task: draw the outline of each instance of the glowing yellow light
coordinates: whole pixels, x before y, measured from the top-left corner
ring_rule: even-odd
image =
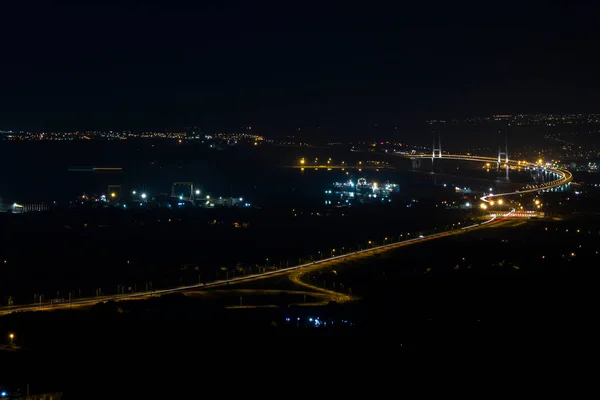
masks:
[[[490,205],[494,206],[493,205],[496,203],[494,201],[490,201]]]
[[[303,157],[300,161],[300,162],[303,166],[305,164],[305,160]]]
[[[540,201],[539,200],[535,200],[535,204],[538,205],[540,204]]]
[[[542,164],[543,160],[542,159],[538,159],[538,164]]]
[[[113,198],[117,197],[116,196],[116,193],[114,192],[113,192],[109,195]]]
[[[486,208],[487,210],[487,205],[483,203],[481,203],[480,206],[480,208],[485,210]]]
[[[499,205],[502,205],[503,204],[503,200],[501,199],[499,199],[498,202]]]

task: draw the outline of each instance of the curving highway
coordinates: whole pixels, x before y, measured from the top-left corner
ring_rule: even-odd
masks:
[[[168,289],[108,296],[77,299],[69,302],[54,304],[50,302],[24,305],[0,307],[0,315],[16,312],[65,309],[77,307],[85,307],[113,300],[129,300],[146,299],[154,296],[172,293],[191,291],[206,288],[224,286],[241,282],[267,278],[278,275],[291,273],[290,279],[297,284],[328,296],[337,301],[346,301],[353,300],[351,296],[310,285],[301,279],[304,274],[314,268],[321,268],[332,262],[338,262],[343,259],[355,256],[414,244],[462,233],[472,229],[482,228],[503,220],[514,213],[514,208],[511,212],[501,215],[492,215],[491,219],[482,223],[422,237],[397,242],[340,255],[317,261],[272,271],[203,284],[197,284]],[[561,186],[572,181],[572,175],[569,171],[560,169],[542,168],[535,164],[527,162],[509,160],[507,165],[542,169],[556,175],[557,179],[518,191],[485,195],[480,199],[488,203],[492,197],[508,196],[542,191]],[[497,158],[465,155],[442,155],[442,159],[497,163]],[[410,158],[432,158],[430,154],[416,154],[414,155],[400,155]]]
[[[573,177],[569,170],[541,167],[534,163],[523,161],[508,160],[508,166],[539,169],[556,175],[557,179],[537,185],[530,186],[523,189],[511,192],[501,193],[496,193],[482,196],[481,201],[488,202],[495,197],[503,197],[523,194],[526,193],[533,193],[562,186],[572,181]],[[450,154],[434,158],[439,159],[445,159],[467,161],[473,161],[487,163],[497,163],[499,159],[491,157],[464,155],[459,155]],[[428,159],[432,158],[432,154],[416,154],[412,155],[408,154],[400,156],[408,158],[417,158]]]
[[[288,274],[292,272],[302,270],[301,272],[290,276],[291,280],[299,285],[329,296],[334,300],[342,302],[352,300],[352,296],[314,286],[302,281],[301,277],[305,272],[309,272],[313,268],[321,268],[328,265],[348,258],[415,244],[463,233],[469,230],[486,227],[497,222],[501,222],[506,215],[500,216],[493,215],[489,220],[471,226],[434,234],[423,237],[414,238],[339,255],[321,260],[272,271],[203,284],[188,285],[175,288],[143,292],[76,299],[70,302],[54,303],[50,302],[0,307],[0,316],[16,312],[56,310],[91,306],[96,304],[110,301],[133,300],[147,299],[155,296],[173,293],[192,291],[196,291],[200,289],[224,286],[242,282],[268,278],[278,275]]]

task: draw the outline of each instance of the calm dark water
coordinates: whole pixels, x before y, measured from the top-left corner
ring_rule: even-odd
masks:
[[[264,263],[267,257],[280,266],[334,247],[340,248],[407,232],[433,228],[463,218],[462,212],[448,213],[431,206],[420,211],[405,207],[402,199],[448,199],[453,196],[452,184],[479,190],[508,188],[515,184],[497,180],[498,174],[471,163],[443,162],[436,166],[437,173],[430,173],[426,162],[421,172],[411,171],[411,162],[398,157],[365,153],[353,153],[341,148],[319,148],[233,147],[219,151],[192,144],[183,145],[162,141],[122,142],[44,142],[22,143],[0,142],[0,195],[6,203],[68,202],[83,193],[106,193],[109,185],[122,185],[125,191],[142,189],[152,195],[169,192],[174,181],[192,181],[213,196],[242,196],[264,210],[196,210],[192,213],[164,209],[153,212],[116,210],[45,213],[30,213],[14,218],[4,215],[0,259],[9,260],[0,272],[0,302],[6,304],[9,294],[21,302],[31,302],[35,293],[61,297],[55,293],[75,290],[82,295],[93,295],[93,287],[114,291],[118,284],[141,288],[149,281],[165,286],[198,282],[200,273],[208,280],[217,279],[221,266],[234,267],[239,261],[247,266]],[[324,191],[332,182],[359,177],[382,182],[387,180],[400,184],[400,200],[378,207],[352,208],[352,217],[308,218],[310,212],[323,210]],[[304,170],[285,168],[296,163],[301,157],[342,160],[351,165],[363,160],[382,159],[394,164],[398,169],[376,171]],[[122,167],[121,173],[68,172],[70,166]],[[250,222],[250,230],[231,228],[231,217]],[[304,207],[306,217],[295,218],[291,209]],[[227,222],[223,225],[207,225],[208,217]],[[511,176],[513,182],[528,178],[526,172]],[[184,264],[200,266],[200,271],[179,269]],[[167,227],[166,221],[171,218],[176,222]],[[90,228],[105,224],[102,229]],[[82,227],[89,222],[90,229]]]
[[[205,145],[146,140],[142,141],[11,142],[0,142],[0,195],[6,203],[68,202],[83,193],[94,194],[106,193],[109,185],[122,185],[124,191],[143,190],[152,195],[170,192],[172,183],[176,181],[194,182],[206,193],[216,196],[244,197],[255,204],[274,205],[292,201],[321,202],[323,189],[333,181],[361,177],[381,181],[389,180],[400,184],[402,190],[409,190],[411,184],[427,181],[435,184],[452,183],[482,190],[492,182],[495,190],[512,185],[498,178],[495,171],[487,172],[468,163],[462,164],[444,161],[438,174],[410,172],[411,162],[398,157],[368,153],[354,153],[342,148],[321,149],[269,147],[229,147],[221,151],[208,149]],[[307,170],[303,172],[285,167],[296,164],[301,157],[314,158],[327,158],[352,164],[360,160],[378,159],[390,162],[397,166],[398,170],[362,171],[350,170],[348,175],[343,171]],[[72,166],[120,167],[123,171],[101,173],[68,171]],[[511,184],[531,180],[527,173],[511,173]],[[423,166],[425,171],[429,168],[426,161]]]

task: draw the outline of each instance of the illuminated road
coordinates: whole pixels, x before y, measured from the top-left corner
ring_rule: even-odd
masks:
[[[53,304],[49,302],[25,305],[7,306],[0,307],[0,315],[16,312],[43,310],[52,310],[85,307],[108,301],[148,299],[154,296],[172,293],[193,291],[205,288],[226,286],[232,284],[267,278],[279,275],[290,274],[290,279],[298,285],[328,296],[332,299],[341,302],[351,300],[352,296],[313,286],[301,280],[303,275],[315,269],[325,267],[331,263],[335,263],[347,258],[363,256],[369,254],[462,233],[468,230],[480,228],[491,225],[502,220],[500,217],[506,217],[514,214],[514,210],[505,215],[494,216],[486,222],[450,231],[412,239],[328,258],[323,260],[263,273],[234,278],[226,280],[152,291],[78,299],[67,302]],[[556,174],[559,178],[553,181],[518,191],[503,193],[490,194],[482,197],[481,200],[488,202],[490,198],[536,192],[561,186],[572,181],[572,175],[569,171],[558,169],[542,168],[532,163],[508,160],[508,165],[513,166],[538,169]],[[443,155],[442,159],[497,163],[497,158],[463,155]],[[400,155],[409,158],[431,158],[431,155],[419,154],[417,155]]]
[[[504,197],[528,193],[532,193],[555,188],[565,185],[572,181],[573,176],[569,171],[561,169],[547,168],[543,168],[536,164],[524,161],[520,161],[508,160],[508,166],[537,169],[541,171],[556,174],[559,178],[552,181],[541,184],[528,188],[512,192],[490,194],[482,197],[481,200],[488,203],[493,197]],[[465,155],[456,155],[448,154],[436,159],[445,159],[467,161],[473,161],[487,163],[498,163],[497,158]],[[432,159],[432,154],[423,154],[407,155],[402,154],[401,157],[411,158]]]
[[[329,296],[333,299],[341,302],[351,300],[351,296],[321,288],[309,284],[301,280],[304,273],[320,268],[354,257],[359,257],[379,252],[463,233],[470,230],[489,226],[503,219],[493,215],[492,218],[480,224],[475,224],[471,226],[421,237],[415,238],[340,255],[309,263],[267,272],[203,284],[197,284],[153,291],[85,298],[53,304],[49,302],[24,305],[6,306],[0,307],[0,315],[16,312],[58,310],[63,309],[87,307],[100,303],[111,301],[148,299],[154,296],[181,292],[196,291],[200,289],[225,286],[238,283],[268,278],[279,275],[291,273],[290,278],[293,282],[303,287]]]

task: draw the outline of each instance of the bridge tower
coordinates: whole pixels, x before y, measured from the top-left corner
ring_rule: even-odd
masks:
[[[508,165],[508,154],[507,137],[507,133],[505,130],[504,135],[504,141],[503,139],[504,145],[504,150],[502,147],[502,141],[501,139],[498,148],[498,167],[499,167],[502,161],[503,158],[505,163]],[[501,137],[501,131],[499,131],[499,137]]]
[[[412,167],[415,170],[420,168],[421,166],[421,159],[416,157],[411,157]]]
[[[434,128],[433,133],[433,142],[432,161],[432,163],[434,158],[442,158],[441,141],[441,136]]]
[[[497,167],[499,171],[503,159],[505,163],[506,174],[505,179],[509,180],[508,149],[507,132],[509,124],[504,128],[504,135],[502,135],[502,130],[498,130],[498,137],[499,141],[498,150],[498,156]]]

